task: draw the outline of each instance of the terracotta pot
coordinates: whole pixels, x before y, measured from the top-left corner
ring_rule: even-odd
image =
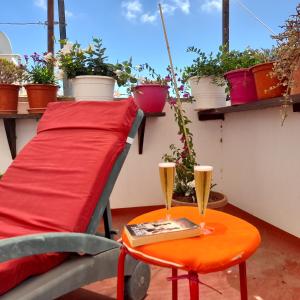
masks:
[[[0,112],[2,113],[9,114],[13,114],[17,113],[18,101],[18,95],[20,87],[19,85],[9,84],[0,84]]]
[[[293,85],[291,89],[291,95],[300,94],[300,66],[297,66],[297,69],[296,67],[293,73]]]
[[[58,86],[54,85],[40,84],[29,84],[25,86],[27,93],[28,97],[29,107],[28,111],[31,113],[39,113],[44,112],[49,102],[53,102],[57,101],[57,94]]]
[[[151,84],[145,84],[143,85],[139,85],[134,88],[134,100],[139,107],[140,108],[145,112],[147,113],[151,113],[162,112],[165,105],[169,87],[167,85]]]
[[[273,68],[273,62],[270,62],[266,63],[258,64],[249,69],[252,71],[254,77],[256,88],[257,96],[259,100],[270,98],[278,97],[282,96],[285,91],[285,89],[280,83],[280,82],[277,77],[271,77],[271,73]],[[274,86],[278,86],[277,87],[273,89],[269,89]]]
[[[246,68],[241,69],[233,70],[228,72],[223,75],[229,83],[230,87],[230,93],[231,105],[243,104],[258,100],[257,97],[254,79],[252,72]]]
[[[208,204],[208,208],[214,209],[221,210],[226,206],[228,202],[227,197],[223,194],[218,192],[212,191],[211,190]],[[192,202],[192,197],[190,196],[183,196],[173,195],[172,204],[172,206],[197,206],[197,202]]]

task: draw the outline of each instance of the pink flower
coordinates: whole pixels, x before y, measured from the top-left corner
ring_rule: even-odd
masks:
[[[168,75],[165,77],[165,81],[170,82],[171,81],[171,77]]]
[[[176,99],[174,98],[170,98],[169,101],[170,106],[171,105],[175,105],[176,103]]]
[[[181,85],[179,88],[180,91],[183,91],[184,89],[184,85]]]
[[[184,98],[186,98],[190,97],[190,94],[187,92],[186,91],[183,95]]]

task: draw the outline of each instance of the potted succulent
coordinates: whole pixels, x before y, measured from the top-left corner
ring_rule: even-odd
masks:
[[[11,62],[5,59],[0,59],[0,112],[3,113],[10,114],[17,113],[18,101],[18,96],[20,85],[15,84],[21,82],[23,78],[24,70],[23,66],[18,66]]]
[[[26,68],[26,74],[25,78],[28,83],[25,86],[27,93],[29,105],[28,111],[31,113],[40,113],[44,111],[48,103],[51,102],[57,101],[57,94],[58,86],[56,83],[54,72],[54,68],[56,61],[52,54],[53,53],[45,53],[44,55],[40,55],[36,52],[29,56],[25,54]],[[32,64],[29,64],[30,59],[32,60]]]
[[[223,77],[224,73],[221,62],[221,53],[223,50],[222,46],[219,49],[219,51],[215,56],[212,52],[208,55],[207,55],[199,49],[193,47],[189,47],[186,52],[191,52],[197,54],[197,58],[193,60],[192,65],[185,67],[183,75],[184,80],[188,81],[191,88],[192,95],[196,101],[196,109],[206,109],[213,108],[222,107],[226,105],[226,101],[225,82]]]
[[[171,162],[175,163],[176,174],[175,177],[175,184],[172,203],[174,206],[185,205],[197,206],[196,198],[195,194],[194,167],[196,164],[196,154],[193,143],[193,135],[188,127],[191,122],[187,116],[178,99],[171,98],[169,102],[174,113],[175,120],[178,126],[178,134],[180,138],[181,147],[178,147],[173,144],[170,145],[170,153],[164,154],[163,159],[166,162]],[[227,198],[221,193],[211,191],[208,206],[210,208],[220,209],[227,204]],[[186,102],[191,102],[193,101],[192,97],[186,97]]]
[[[282,121],[284,121],[287,115],[287,107],[291,102],[290,95],[296,94],[300,94],[300,38],[299,40],[300,32],[300,4],[298,4],[296,8],[296,14],[292,15],[286,20],[284,25],[282,27],[283,31],[279,34],[272,37],[277,41],[277,46],[275,49],[275,53],[277,60],[275,61],[273,70],[274,72],[274,76],[277,76],[286,88],[284,95],[284,99],[282,113]]]
[[[117,65],[106,62],[107,57],[105,55],[106,48],[103,47],[101,38],[93,38],[93,44],[90,44],[86,49],[82,49],[80,44],[78,43],[73,44],[67,41],[63,41],[64,46],[57,54],[59,67],[64,74],[72,81],[73,95],[76,100],[113,100],[114,96],[114,91],[115,81],[120,85],[125,84],[128,78],[123,76],[119,77],[116,72],[118,64]]]

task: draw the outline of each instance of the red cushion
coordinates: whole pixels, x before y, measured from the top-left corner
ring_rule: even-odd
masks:
[[[39,124],[37,136],[28,144],[24,148],[11,165],[0,182],[0,238],[5,238],[22,235],[45,232],[85,232],[105,184],[117,157],[123,149],[130,129],[138,109],[132,101],[120,101],[118,102],[93,102],[57,103],[50,105]],[[61,262],[65,256],[61,254],[49,254],[18,259],[0,264],[0,293],[3,293],[31,275],[47,271]]]

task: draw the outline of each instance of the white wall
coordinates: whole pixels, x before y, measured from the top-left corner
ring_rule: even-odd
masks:
[[[291,113],[282,128],[280,124],[280,115],[278,107],[263,110],[226,114],[225,121],[213,121],[201,122],[197,120],[197,115],[191,106],[187,106],[187,111],[193,122],[191,128],[194,135],[194,142],[199,162],[203,164],[210,164],[214,166],[214,181],[218,184],[216,189],[225,193],[231,203],[268,222],[290,233],[300,237],[299,215],[300,209],[300,160],[299,156],[300,142],[299,134],[300,122],[300,113]],[[157,165],[163,155],[168,149],[169,144],[174,143],[178,140],[176,124],[173,120],[173,113],[166,107],[166,117],[152,118],[147,119],[144,143],[144,151],[142,155],[138,154],[137,137],[135,141],[119,177],[111,197],[112,208],[155,205],[163,204],[159,182]],[[37,122],[33,120],[17,120],[17,146],[18,152],[28,140],[34,135]],[[0,151],[1,162],[0,171],[4,171],[10,159],[10,155],[4,132],[0,127],[1,146]],[[222,136],[223,143],[219,143]],[[219,128],[222,123],[224,128]]]
[[[223,169],[223,188],[231,203],[268,222],[296,236],[300,236],[300,158],[299,154],[300,144],[299,132],[300,124],[300,113],[293,113],[290,109],[289,116],[281,128],[279,108],[270,108],[265,110],[243,112],[227,114],[224,120],[222,153]]]

